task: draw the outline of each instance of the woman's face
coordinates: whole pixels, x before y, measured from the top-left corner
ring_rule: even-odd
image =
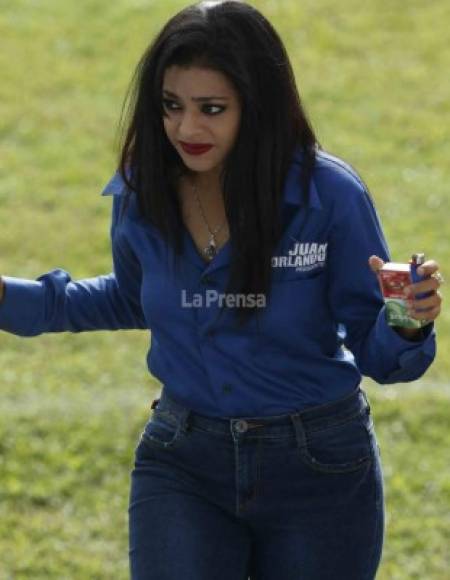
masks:
[[[166,69],[163,80],[163,90],[164,126],[167,137],[182,159],[187,168],[195,172],[210,173],[214,175],[221,169],[226,158],[234,145],[240,125],[241,107],[238,95],[233,86],[223,74],[215,70],[195,67],[183,68],[174,65]],[[210,145],[209,149],[196,155],[195,151],[183,149],[183,145]]]

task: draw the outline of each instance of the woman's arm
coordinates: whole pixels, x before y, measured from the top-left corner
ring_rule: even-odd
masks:
[[[46,273],[35,280],[30,280],[3,276],[2,299],[0,305],[0,329],[21,336],[34,336],[49,332],[132,329],[148,328],[140,304],[140,291],[142,275],[140,265],[128,245],[124,235],[115,235],[118,210],[122,196],[114,196],[111,229],[112,249],[114,270],[109,274],[81,280],[73,281],[69,273],[61,269],[56,269]]]
[[[423,336],[407,337],[403,336],[387,324],[384,303],[377,279],[369,265],[369,258],[375,254],[385,261],[390,261],[389,252],[375,208],[369,195],[361,185],[349,184],[348,193],[336,209],[336,216],[330,237],[329,252],[330,285],[329,292],[330,305],[336,322],[344,325],[346,332],[344,344],[353,353],[357,365],[361,373],[382,384],[411,381],[421,377],[435,358],[435,331],[432,323],[422,329]]]

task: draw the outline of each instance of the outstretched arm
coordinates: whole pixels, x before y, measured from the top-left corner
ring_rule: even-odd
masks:
[[[2,297],[0,304],[0,329],[21,336],[35,336],[43,333],[68,331],[75,332],[98,330],[109,330],[147,328],[140,302],[141,268],[124,236],[115,236],[118,210],[122,197],[114,195],[111,230],[111,236],[113,240],[113,259],[114,271],[108,274],[73,282],[69,273],[61,269],[55,269],[33,280],[3,276],[0,292]]]

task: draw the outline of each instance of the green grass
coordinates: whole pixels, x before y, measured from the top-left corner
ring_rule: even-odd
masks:
[[[138,0],[40,0],[0,0],[0,32],[2,37],[0,99],[0,273],[32,279],[56,267],[67,269],[75,280],[111,271],[109,236],[110,199],[98,195],[114,170],[116,129],[122,103],[134,66],[153,34],[186,2]],[[0,334],[0,580],[127,579],[127,503],[134,448],[158,385],[146,372],[145,356],[149,338],[145,333],[130,332],[45,335],[32,340]],[[445,274],[450,255],[450,240],[446,234],[449,211],[450,146],[445,122],[450,110],[450,50],[446,38],[450,20],[450,6],[439,0],[420,2],[342,0],[338,5],[330,0],[270,0],[254,2],[271,19],[285,41],[293,62],[301,95],[323,147],[347,160],[359,171],[375,199],[394,258],[404,262],[413,251],[423,251],[439,261]],[[383,387],[368,383],[385,473],[388,520],[384,555],[379,580],[444,580],[450,568],[447,537],[450,529],[450,474],[448,466],[450,391],[447,385],[450,367],[450,316],[447,308],[438,320],[439,354],[423,381],[415,384]]]

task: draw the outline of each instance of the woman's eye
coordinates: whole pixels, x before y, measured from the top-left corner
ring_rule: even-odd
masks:
[[[171,110],[175,110],[177,109],[176,106],[174,107],[171,106],[177,104],[173,102],[175,101],[171,101],[167,99],[163,99],[163,104],[166,109]]]
[[[225,107],[217,105],[205,105],[204,109],[208,110],[210,111],[206,114],[212,115],[216,115],[219,114],[225,110]],[[215,109],[215,111],[212,110]]]
[[[218,105],[211,105],[205,104],[202,108],[202,112],[210,116],[217,115],[221,113],[225,110],[225,107]],[[181,108],[173,101],[167,99],[163,99],[163,104],[165,109],[169,111],[177,111]]]

